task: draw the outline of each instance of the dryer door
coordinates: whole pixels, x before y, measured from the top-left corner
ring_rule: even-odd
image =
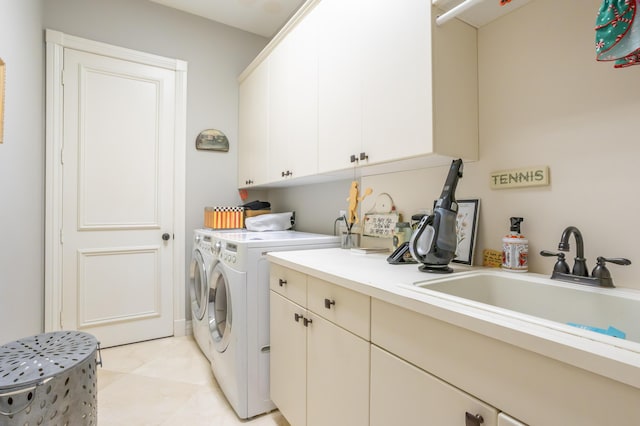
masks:
[[[208,306],[208,320],[210,333],[213,345],[218,352],[224,352],[228,347],[231,336],[233,325],[233,317],[230,285],[223,263],[217,263],[212,272],[209,291]]]
[[[207,304],[208,287],[209,289],[206,266],[200,250],[196,249],[193,252],[190,268],[190,279],[189,288],[192,318],[201,321],[204,317],[205,311]]]

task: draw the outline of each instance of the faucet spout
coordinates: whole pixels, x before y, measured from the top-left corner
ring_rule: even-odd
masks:
[[[578,228],[574,226],[568,226],[563,232],[558,247],[558,251],[568,252],[570,249],[569,239],[572,234],[574,236],[576,243],[576,256],[574,260],[575,261],[572,272],[573,275],[589,277],[589,273],[584,256],[584,244],[582,235]]]

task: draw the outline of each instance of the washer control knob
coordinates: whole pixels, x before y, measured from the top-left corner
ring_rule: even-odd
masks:
[[[215,255],[219,255],[220,251],[221,251],[222,245],[221,241],[216,241],[213,248],[213,253],[214,251]]]

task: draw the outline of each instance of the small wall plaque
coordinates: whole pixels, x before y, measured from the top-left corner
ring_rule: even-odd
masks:
[[[549,175],[549,166],[538,166],[534,167],[498,171],[490,173],[490,184],[492,189],[504,189],[521,187],[540,186],[546,186],[550,184]]]
[[[229,143],[228,139],[224,133],[218,130],[214,129],[209,129],[201,132],[198,136],[196,140],[196,148],[199,150],[208,150],[228,152],[229,150]]]

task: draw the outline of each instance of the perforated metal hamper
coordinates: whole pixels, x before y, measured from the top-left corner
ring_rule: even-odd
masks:
[[[99,351],[99,344],[93,335],[76,331],[63,331],[42,334],[22,339],[0,346],[0,425],[33,426],[37,425],[58,426],[97,425],[97,407],[96,366],[102,362],[95,357]]]

